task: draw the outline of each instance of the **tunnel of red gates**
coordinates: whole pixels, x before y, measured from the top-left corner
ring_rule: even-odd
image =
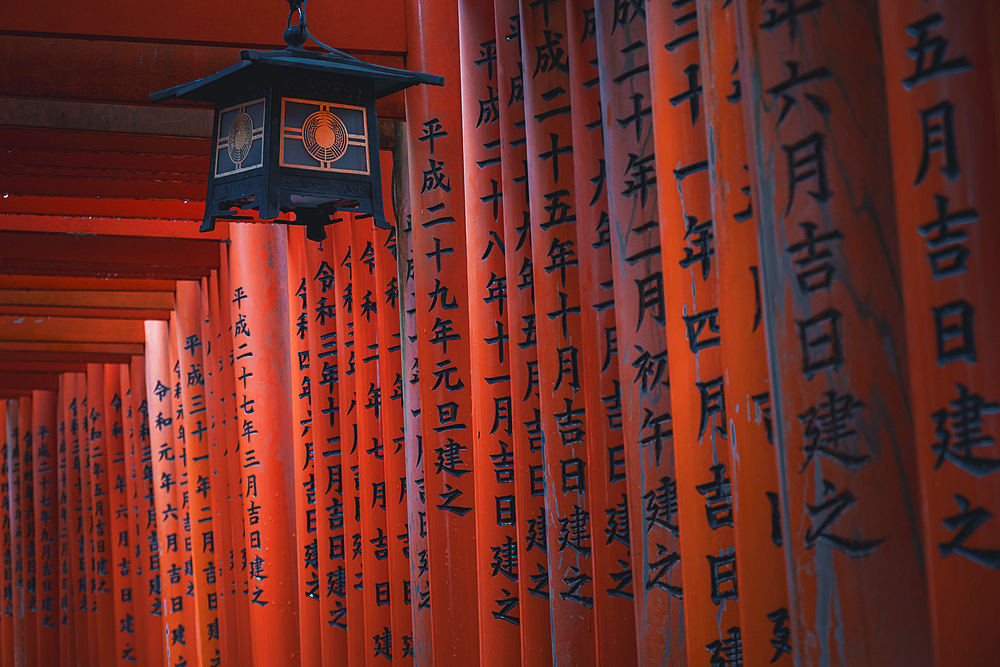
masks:
[[[197,17],[178,5],[39,2],[11,7],[0,21],[0,48],[8,65],[0,90],[0,397],[4,400],[0,479],[3,550],[0,667],[425,665],[926,666],[981,664],[1000,649],[995,598],[1000,591],[1000,383],[998,271],[987,262],[1000,253],[995,157],[1000,145],[1000,5],[986,0],[382,0],[366,3],[314,0],[307,28],[302,2],[211,3]],[[184,97],[226,68],[283,68],[290,57],[304,70],[197,100]],[[329,83],[330,70],[357,78]]]

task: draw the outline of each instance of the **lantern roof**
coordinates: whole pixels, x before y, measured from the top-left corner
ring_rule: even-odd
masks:
[[[309,71],[321,75],[332,75],[354,79],[359,81],[370,80],[374,85],[374,95],[376,99],[395,93],[417,84],[444,85],[444,77],[430,74],[370,64],[333,48],[329,53],[320,53],[293,46],[285,49],[271,51],[241,50],[241,61],[219,72],[193,81],[150,94],[151,103],[175,99],[215,102],[224,95],[233,76],[239,72],[253,68],[257,72],[279,75],[284,68]]]

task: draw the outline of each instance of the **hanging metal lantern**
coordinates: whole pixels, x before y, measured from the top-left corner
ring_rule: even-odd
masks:
[[[289,0],[288,25],[282,37],[288,46],[283,50],[267,51],[241,50],[241,62],[212,75],[149,95],[152,102],[179,99],[213,102],[215,113],[205,215],[201,231],[213,231],[216,218],[234,218],[233,209],[256,209],[261,219],[274,219],[282,212],[295,212],[295,224],[305,225],[307,238],[318,241],[326,237],[325,226],[339,210],[373,215],[376,226],[388,228],[383,208],[375,100],[418,84],[444,85],[444,77],[369,64],[319,42],[308,31],[305,10],[306,0]],[[329,52],[312,52],[302,47],[309,38]],[[298,24],[291,23],[297,13]]]

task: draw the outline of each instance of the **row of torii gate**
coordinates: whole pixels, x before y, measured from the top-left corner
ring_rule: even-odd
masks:
[[[988,263],[1000,250],[995,204],[1000,10],[985,0],[770,0],[644,2],[640,0],[411,0],[407,5],[408,68],[446,76],[445,88],[406,91],[405,151],[382,152],[383,172],[397,174],[393,229],[345,213],[318,244],[285,224],[233,223],[209,276],[177,282],[169,317],[144,321],[142,355],[58,375],[58,388],[26,391],[6,403],[3,604],[0,632],[1,665],[628,665],[981,665],[998,651],[995,597],[1000,590],[1000,491],[995,439],[1000,425],[998,274]]]

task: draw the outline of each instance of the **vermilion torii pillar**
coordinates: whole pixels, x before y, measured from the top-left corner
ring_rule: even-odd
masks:
[[[582,357],[581,377],[589,389],[585,396],[588,462],[587,479],[590,511],[594,535],[592,542],[594,575],[595,645],[597,664],[634,664],[637,659],[636,626],[633,600],[636,589],[630,555],[630,516],[624,438],[614,284],[615,266],[612,260],[604,136],[608,130],[602,124],[603,108],[601,97],[597,18],[594,0],[572,0],[567,3],[567,16],[570,92],[573,103],[572,122],[574,173],[577,196],[577,250],[580,266]],[[622,150],[620,133],[610,133],[615,150]]]
[[[215,547],[214,512],[211,481],[208,398],[205,378],[204,343],[202,339],[202,325],[200,283],[193,281],[177,281],[175,301],[175,336],[180,367],[180,403],[185,436],[187,479],[186,492],[190,529],[190,550],[188,556],[193,563],[194,599],[188,601],[193,604],[197,626],[190,629],[190,639],[196,641],[202,662],[208,664],[220,655],[217,575],[214,556]]]
[[[14,577],[14,561],[12,512],[14,504],[11,494],[10,476],[10,461],[9,444],[11,436],[7,428],[7,414],[9,401],[4,401],[2,407],[4,423],[4,444],[0,453],[0,493],[4,494],[0,502],[0,522],[3,539],[2,553],[4,558],[1,583],[3,587],[0,612],[0,663],[5,667],[14,667],[14,606],[13,599]]]
[[[239,660],[240,656],[236,594],[234,579],[236,566],[231,527],[233,516],[229,499],[230,490],[227,456],[227,432],[222,399],[224,390],[223,376],[231,376],[231,369],[224,365],[219,334],[218,271],[212,270],[209,277],[202,277],[200,288],[200,327],[203,350],[209,443],[208,447],[212,497],[214,557],[212,561],[217,575],[216,587],[218,604],[220,654],[230,660]]]
[[[1000,359],[994,343],[1000,330],[1000,296],[996,288],[996,259],[1000,251],[996,156],[1000,145],[997,123],[1000,102],[996,94],[1000,65],[996,50],[998,11],[993,2],[879,2],[881,49],[884,64],[898,225],[898,236],[915,438],[922,501],[924,550],[930,594],[935,664],[969,664],[1000,650],[1000,639],[993,630],[996,597],[1000,591],[1000,523],[994,518],[1000,511],[1000,459],[996,445],[1000,430]]]
[[[320,614],[318,619],[322,657],[325,661],[341,662],[347,661],[347,642],[346,619],[337,620],[335,616],[344,610],[347,597],[346,561],[347,557],[344,526],[345,514],[351,508],[345,507],[344,484],[354,484],[344,469],[343,438],[340,391],[338,384],[340,356],[337,343],[337,319],[345,314],[347,306],[340,300],[333,267],[337,263],[332,235],[319,244],[311,242],[305,244],[306,307],[304,311],[308,321],[307,347],[292,356],[293,369],[305,371],[308,375],[314,417],[312,421],[316,506],[317,510]],[[353,433],[348,433],[348,440],[353,444]]]
[[[392,634],[391,609],[393,598],[388,566],[389,537],[386,532],[386,512],[388,493],[384,472],[384,443],[380,428],[383,389],[379,385],[378,366],[382,351],[378,333],[377,308],[379,297],[375,280],[375,255],[371,219],[350,215],[352,250],[355,396],[357,419],[357,471],[360,527],[353,545],[353,550],[360,550],[363,576],[366,665],[384,665],[391,661],[396,647]]]
[[[23,601],[23,552],[21,519],[22,515],[21,498],[19,428],[18,419],[20,411],[19,399],[6,401],[6,446],[8,461],[7,472],[9,501],[10,531],[12,543],[12,579],[13,583],[12,600],[12,656],[14,666],[23,665],[25,660],[24,618],[21,612]]]
[[[512,446],[514,454],[514,492],[517,510],[518,580],[521,661],[524,667],[551,664],[551,630],[548,584],[548,565],[542,472],[544,467],[540,426],[540,408],[537,378],[537,347],[535,303],[532,281],[532,242],[528,195],[527,152],[525,130],[523,73],[519,5],[518,0],[497,0],[494,4],[496,31],[496,58],[502,176],[504,235],[507,283],[507,318],[515,345],[507,344],[512,356],[510,361],[511,415],[513,423]]]
[[[66,389],[70,394],[69,406],[70,410],[68,452],[69,469],[68,514],[70,551],[71,605],[74,653],[77,665],[89,665],[89,632],[90,624],[87,603],[89,586],[86,563],[89,559],[88,532],[85,523],[85,491],[83,470],[86,459],[84,453],[86,432],[82,422],[85,413],[86,377],[83,373],[67,374]]]
[[[104,391],[101,406],[106,422],[105,442],[106,448],[105,461],[108,476],[107,497],[106,501],[109,569],[111,574],[112,590],[111,600],[114,620],[113,629],[115,640],[114,650],[117,664],[128,664],[136,655],[137,649],[135,639],[136,632],[132,588],[133,551],[129,525],[129,513],[126,486],[124,439],[126,434],[123,426],[124,418],[121,384],[121,370],[119,364],[104,364]]]
[[[20,475],[19,484],[21,511],[22,595],[22,617],[24,632],[25,665],[37,663],[37,557],[34,540],[35,532],[35,486],[33,480],[34,469],[32,447],[34,436],[32,425],[32,396],[21,396],[18,401],[18,416],[17,420],[19,440]]]
[[[219,342],[222,359],[221,381],[223,390],[220,398],[226,441],[225,459],[229,477],[231,525],[233,552],[236,617],[240,660],[252,663],[252,647],[251,636],[248,569],[246,558],[247,515],[245,510],[246,482],[239,446],[239,430],[233,333],[235,329],[231,306],[232,293],[230,277],[229,254],[226,245],[220,243],[220,266],[218,274],[218,293],[214,296],[217,300],[218,324],[217,338]]]
[[[74,641],[73,588],[73,580],[71,576],[70,521],[69,485],[70,477],[71,422],[73,414],[69,406],[73,398],[73,391],[69,389],[72,375],[64,372],[59,379],[59,395],[57,404],[59,427],[59,446],[57,460],[57,491],[58,505],[56,509],[58,513],[58,557],[59,561],[57,610],[59,621],[59,643],[60,647],[59,662],[60,667],[70,667],[71,661],[70,655],[75,652]],[[0,615],[0,633],[3,632],[2,623],[4,618]],[[4,525],[9,527],[8,521],[4,521]]]
[[[450,90],[419,86],[406,90],[408,158],[412,219],[417,332],[419,353],[425,489],[427,502],[429,589],[419,595],[428,595],[432,620],[434,665],[478,664],[480,658],[477,579],[477,545],[475,533],[474,461],[472,455],[472,412],[471,379],[468,368],[472,343],[469,332],[468,287],[461,107],[458,14],[455,3],[444,0],[409,0],[406,4],[410,68],[445,76]],[[450,378],[433,385],[434,373],[450,374]],[[513,507],[508,502],[505,510],[513,519]]]
[[[468,301],[470,346],[479,351],[470,355],[470,386],[472,397],[472,435],[468,453],[458,457],[472,460],[476,505],[476,523],[480,665],[520,665],[520,596],[517,585],[520,574],[516,525],[516,500],[514,490],[514,460],[510,378],[511,358],[509,342],[512,338],[507,306],[507,286],[502,199],[503,194],[500,146],[498,76],[496,69],[496,35],[493,3],[488,0],[464,0],[458,3],[462,114],[462,136],[465,201],[465,232],[467,247]],[[435,469],[437,475],[443,463],[449,474],[465,476],[469,469],[438,459]],[[436,381],[449,382],[451,378],[438,372],[445,369],[424,367],[426,383],[431,372]]]
[[[347,633],[348,665],[364,665],[368,651],[368,644],[365,634],[363,580],[360,526],[360,498],[358,408],[356,387],[355,300],[353,286],[352,232],[350,215],[345,214],[333,225],[334,283],[337,292],[327,301],[338,301],[340,308],[335,314],[336,336],[323,341],[321,354],[327,354],[332,350],[337,352],[336,357],[324,356],[323,360],[330,363],[336,370],[324,368],[333,373],[339,393],[342,473],[344,481],[343,509],[345,545],[348,555],[344,572],[334,575],[337,588],[346,587],[346,601],[342,608],[335,603],[327,621]],[[342,573],[345,580],[339,581]]]
[[[789,581],[789,621],[794,659],[801,664],[850,662],[857,665],[931,664],[928,602],[917,508],[917,466],[907,391],[903,307],[898,279],[897,225],[891,188],[890,154],[875,0],[777,5],[753,0],[737,6],[743,13],[739,58],[750,146],[753,199],[760,217],[761,287],[769,356],[774,433],[782,484],[780,508]]]
[[[31,426],[33,433],[31,448],[33,471],[35,514],[34,550],[36,559],[35,592],[37,603],[36,633],[37,641],[37,659],[39,665],[54,665],[58,662],[59,646],[59,629],[58,589],[59,575],[58,542],[58,513],[59,503],[57,477],[58,438],[57,415],[58,396],[56,392],[35,390],[32,394],[32,413]]]
[[[174,415],[171,398],[172,387],[169,353],[169,327],[166,321],[145,321],[145,378],[149,414],[157,544],[160,592],[162,596],[162,627],[160,631],[164,633],[164,658],[171,666],[180,660],[195,661],[195,645],[179,642],[182,631],[186,637],[188,623],[184,613],[185,591],[181,576],[184,560],[181,511],[182,504],[177,462],[182,450],[175,443],[173,424]]]
[[[312,414],[311,383],[307,368],[303,369],[298,362],[299,355],[304,352],[308,355],[308,334],[309,320],[305,265],[305,229],[300,226],[289,226],[287,230],[288,246],[288,267],[287,286],[289,307],[290,361],[292,400],[292,427],[291,440],[293,448],[296,543],[295,560],[298,576],[299,633],[303,667],[318,667],[321,662],[319,603],[318,509],[314,471],[315,432]]]
[[[289,363],[287,272],[287,238],[283,224],[252,223],[230,224],[232,242],[230,300],[233,322],[234,366],[240,455],[247,489],[244,500],[247,523],[247,554],[253,653],[257,662],[299,660],[294,532],[294,469],[284,450],[291,428],[291,381]]]
[[[712,218],[714,222],[718,292],[718,327],[725,369],[723,385],[732,456],[730,470],[740,603],[740,634],[745,663],[792,664],[783,535],[779,512],[780,487],[773,438],[766,342],[761,304],[757,219],[751,197],[737,42],[737,7],[701,0],[697,7],[700,38],[703,111],[706,121],[709,177],[712,184]]]
[[[384,448],[384,466],[386,485],[388,551],[394,664],[408,666],[414,663],[412,609],[414,605],[410,571],[410,553],[405,452],[404,447],[403,395],[402,344],[397,256],[398,250],[395,220],[390,219],[391,230],[375,229],[373,242],[375,254],[374,291],[379,301],[378,320],[380,346],[379,375],[382,393],[381,435]],[[393,174],[391,154],[382,152],[382,174]],[[385,211],[392,211],[392,201],[385,201]],[[384,188],[384,196],[388,198],[389,188]]]

